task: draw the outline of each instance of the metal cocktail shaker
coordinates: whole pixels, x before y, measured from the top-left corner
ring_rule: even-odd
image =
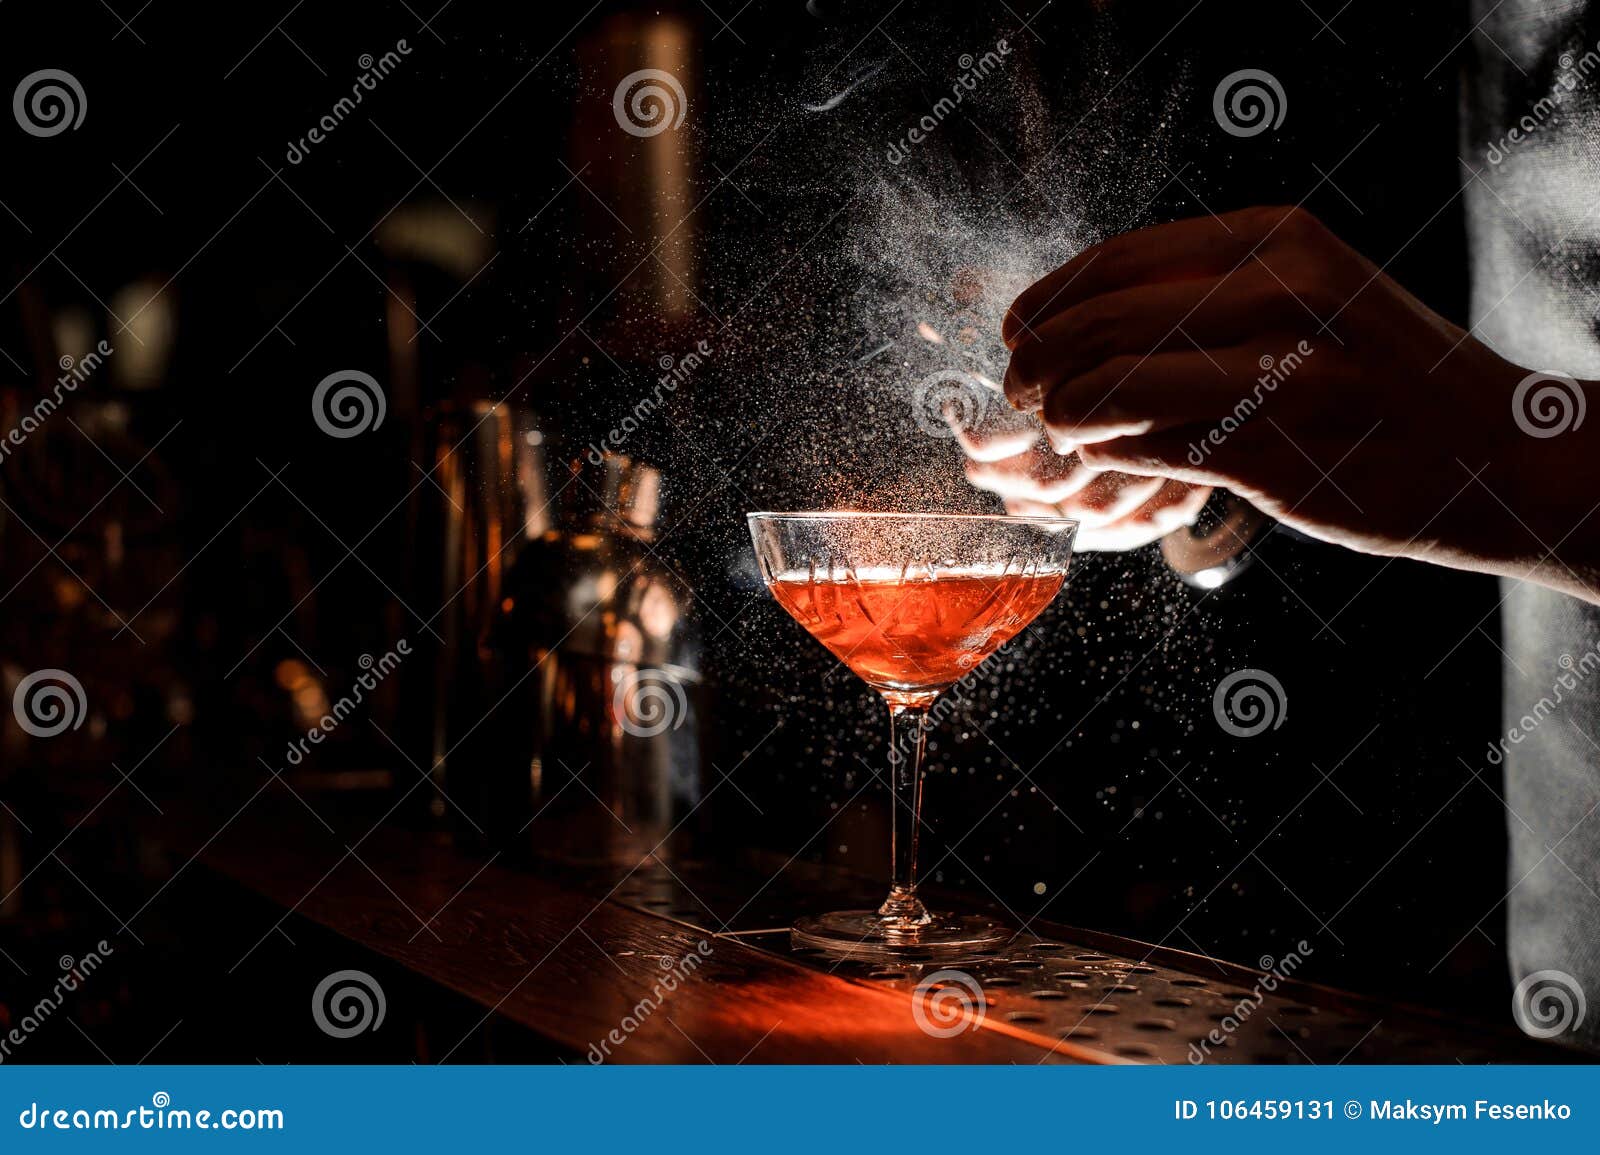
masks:
[[[538,852],[571,860],[638,863],[701,798],[700,720],[704,715],[700,633],[688,586],[656,551],[663,478],[656,468],[620,454],[566,451],[554,439],[546,442],[554,514],[550,528],[519,557],[507,595],[506,639],[513,656],[534,671],[538,741],[528,768],[534,813],[542,819],[530,834]]]
[[[1212,493],[1195,524],[1172,531],[1161,540],[1161,552],[1169,568],[1185,583],[1200,589],[1216,589],[1247,569],[1253,555],[1250,546],[1261,539],[1273,523],[1272,519],[1230,491],[1218,488]]]
[[[526,834],[542,852],[582,858],[612,858],[619,838],[658,839],[699,795],[700,639],[688,588],[657,554],[655,541],[663,485],[660,471],[628,457],[570,446],[527,407],[485,402],[442,408],[426,423],[438,485],[418,487],[415,552],[428,604],[440,605],[429,659],[411,664],[430,675],[414,685],[407,713],[415,748],[434,780],[433,814],[494,837]]]

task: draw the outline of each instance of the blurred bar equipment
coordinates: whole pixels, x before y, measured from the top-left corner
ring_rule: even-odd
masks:
[[[192,704],[176,651],[183,604],[180,525],[185,495],[161,447],[178,423],[170,391],[162,388],[172,354],[175,306],[147,280],[137,280],[115,296],[137,326],[123,333],[116,312],[94,310],[71,289],[52,294],[32,282],[19,288],[21,341],[8,332],[6,343],[32,353],[31,380],[9,379],[0,390],[0,431],[7,439],[0,461],[0,596],[10,599],[13,623],[0,656],[0,685],[9,704],[22,680],[48,666],[52,683],[77,683],[60,743],[31,742],[21,729],[22,715],[9,710],[0,734],[5,764],[30,771],[52,769],[42,784],[57,792],[98,796],[109,759],[148,749],[169,726],[190,721]]]
[[[577,43],[578,64],[606,97],[574,102],[570,157],[549,176],[564,197],[541,191],[525,224],[498,239],[539,256],[546,232],[568,230],[608,241],[569,261],[532,350],[507,369],[505,400],[491,400],[495,369],[478,363],[446,375],[417,359],[418,336],[405,309],[391,310],[391,357],[398,415],[416,399],[415,461],[432,479],[412,492],[408,551],[415,607],[440,609],[405,672],[404,747],[431,780],[424,817],[495,841],[527,831],[530,849],[591,861],[608,859],[628,845],[635,863],[700,795],[700,642],[689,588],[656,550],[665,484],[659,461],[671,461],[671,420],[664,414],[623,453],[597,450],[607,398],[628,399],[655,379],[666,352],[693,346],[683,335],[697,308],[690,135],[675,131],[630,132],[613,109],[612,91],[625,79],[660,69],[688,84],[698,20],[671,12],[612,15]],[[391,255],[396,293],[408,301],[427,283],[413,229]],[[468,249],[476,238],[450,221]]]
[[[559,512],[553,528],[521,558],[513,580],[526,612],[512,627],[519,655],[537,667],[539,746],[530,769],[536,809],[594,816],[597,801],[613,815],[595,823],[546,822],[537,837],[541,849],[585,861],[616,858],[630,865],[656,846],[700,798],[702,693],[701,640],[687,585],[653,550],[660,510],[662,476],[654,467],[608,453],[597,462],[587,454],[557,458]],[[587,825],[600,831],[599,843],[580,833]],[[563,845],[551,845],[554,831]]]
[[[493,646],[508,569],[523,538],[529,514],[522,509],[515,484],[518,474],[517,409],[481,400],[467,405],[443,402],[426,413],[419,427],[426,448],[418,464],[431,472],[432,484],[419,485],[412,493],[412,588],[418,605],[438,607],[429,631],[418,632],[419,659],[408,668],[401,722],[415,767],[433,780],[425,795],[428,814],[439,820],[453,804],[456,817],[481,828],[482,818],[515,801],[515,765],[526,765],[533,734],[518,734],[512,720],[527,714],[501,701],[521,688],[514,673]]]
[[[1254,555],[1251,546],[1264,538],[1276,522],[1230,490],[1218,489],[1213,492],[1193,525],[1174,530],[1162,538],[1160,545],[1163,558],[1171,571],[1187,584],[1199,589],[1215,589],[1232,580],[1248,567]]]
[[[661,499],[661,473],[623,455],[565,452],[528,406],[479,402],[442,408],[425,423],[438,487],[418,487],[417,584],[424,602],[442,606],[411,683],[411,744],[434,781],[427,807],[435,819],[457,814],[486,837],[521,833],[548,810],[552,819],[531,829],[538,850],[577,858],[610,857],[615,839],[652,847],[699,793],[700,642],[686,585],[652,551]],[[588,833],[562,817],[603,808],[612,815]]]

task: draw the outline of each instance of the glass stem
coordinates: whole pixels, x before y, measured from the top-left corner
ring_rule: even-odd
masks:
[[[921,818],[924,749],[928,709],[934,698],[922,700],[890,700],[890,764],[893,814],[891,838],[892,882],[889,896],[878,910],[892,930],[898,928],[910,932],[931,922],[933,918],[916,895],[917,877],[917,856]]]

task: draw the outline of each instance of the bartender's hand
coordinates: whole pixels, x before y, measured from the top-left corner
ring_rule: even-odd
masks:
[[[1085,466],[1074,454],[1063,457],[1052,453],[1037,419],[1020,415],[997,401],[993,402],[947,407],[943,417],[967,458],[966,473],[972,485],[1001,496],[1008,512],[1020,515],[1071,517],[1080,523],[1072,544],[1077,551],[1134,549],[1196,519],[1211,488]],[[959,269],[948,289],[951,302],[975,328],[1009,297],[994,270],[970,266]],[[985,378],[968,381],[971,388],[982,391],[994,386]]]
[[[1055,452],[1097,470],[1230,488],[1269,514],[1320,539],[1375,554],[1396,555],[1533,580],[1600,603],[1600,444],[1600,420],[1573,423],[1595,387],[1581,383],[1518,387],[1531,375],[1426,307],[1302,209],[1259,208],[1140,230],[1092,247],[1031,287],[1014,302],[1003,326],[1012,357],[1003,386],[1013,406],[1042,417]]]
[[[1209,487],[1158,477],[1146,477],[1084,465],[1076,453],[1063,456],[1054,453],[1035,425],[1030,437],[1001,447],[1003,455],[995,456],[995,444],[966,429],[957,433],[969,456],[965,471],[971,484],[1001,496],[1008,512],[1021,515],[1067,516],[1080,522],[1074,541],[1074,550],[1132,550],[1195,520],[1211,491]]]

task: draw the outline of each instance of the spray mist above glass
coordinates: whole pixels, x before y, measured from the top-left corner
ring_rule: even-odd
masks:
[[[830,118],[840,142],[859,147],[850,179],[860,183],[844,243],[858,279],[850,313],[859,334],[854,361],[859,381],[903,394],[917,435],[958,443],[973,483],[1000,496],[1012,514],[1085,516],[1024,474],[1061,474],[1040,421],[1009,406],[1001,389],[1010,355],[1000,333],[1007,309],[1023,290],[1095,242],[1138,225],[1169,179],[1167,131],[1177,120],[1150,91],[1116,95],[1117,107],[1065,138],[1061,127],[1081,120],[1082,109],[1105,99],[1092,80],[1103,68],[1082,69],[1077,89],[1054,76],[1045,84],[1030,47],[998,26],[991,32],[950,33],[945,62],[937,49],[916,73],[890,55],[857,57],[827,76],[801,104],[807,115]],[[1164,561],[1183,581],[1200,588],[1216,588],[1241,572],[1269,519],[1229,492],[1213,493],[1193,521],[1160,540]],[[947,493],[948,454],[913,453],[906,464],[908,493]],[[1099,548],[1088,524],[1079,545]],[[1181,83],[1166,95],[1168,104],[1182,97]]]

